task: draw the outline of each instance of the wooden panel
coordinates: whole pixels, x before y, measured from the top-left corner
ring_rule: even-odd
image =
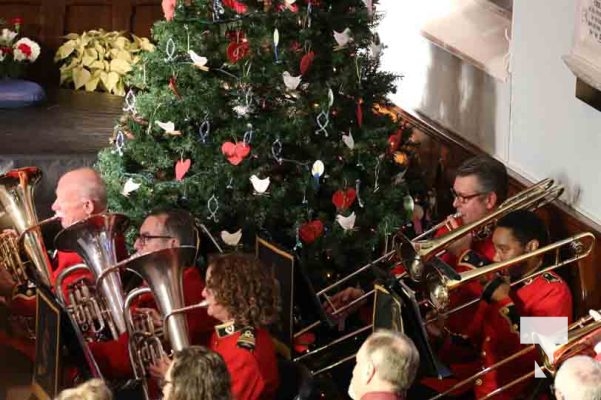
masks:
[[[163,19],[163,14],[161,6],[157,1],[153,4],[140,4],[135,6],[131,23],[131,32],[139,36],[150,38],[152,25],[157,21]]]
[[[427,173],[426,177],[430,186],[436,187],[438,196],[438,213],[441,219],[453,212],[452,203],[452,198],[449,193],[454,177],[456,168],[466,159],[472,156],[483,152],[457,135],[421,114],[412,110],[404,109],[398,109],[402,119],[414,127],[414,139],[420,143],[420,162]],[[573,293],[575,316],[584,316],[590,308],[601,309],[601,274],[597,273],[597,266],[601,264],[601,243],[598,241],[591,255],[572,266],[563,267],[559,272],[569,283]],[[559,240],[586,231],[591,231],[597,238],[601,237],[601,227],[572,209],[561,203],[556,202],[539,210],[538,214],[547,222],[552,240]],[[509,195],[514,194],[533,184],[510,170]]]
[[[87,30],[98,29],[112,30],[112,5],[79,5],[67,5],[64,29],[64,33],[72,33],[70,32],[80,33]]]

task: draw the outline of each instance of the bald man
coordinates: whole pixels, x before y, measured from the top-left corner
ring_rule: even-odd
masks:
[[[98,172],[90,168],[80,168],[68,172],[59,179],[56,189],[56,199],[52,206],[52,210],[60,217],[62,226],[66,227],[91,215],[106,211],[107,199],[105,185]],[[16,284],[9,273],[4,268],[0,268],[0,294],[4,299],[9,314],[10,328],[6,331],[0,331],[0,342],[15,348],[33,360],[34,354],[34,340],[30,337],[35,325],[36,302],[35,291],[31,286],[23,287]],[[52,262],[51,284],[54,285],[57,276],[65,269],[83,261],[76,253],[68,253],[59,251]],[[81,271],[71,276],[63,282],[63,292],[66,293],[66,289],[69,284],[82,278],[92,279],[91,274]],[[126,257],[124,244],[123,251]]]

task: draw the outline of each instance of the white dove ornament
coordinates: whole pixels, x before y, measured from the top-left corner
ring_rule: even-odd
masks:
[[[351,132],[349,131],[348,135],[342,135],[342,140],[345,145],[351,150],[355,149],[354,148],[354,139]]]
[[[255,194],[259,194],[260,195],[265,194],[270,184],[270,178],[268,177],[264,179],[259,179],[256,175],[252,175],[249,179],[252,185],[255,192]]]
[[[220,234],[222,240],[226,245],[234,247],[237,246],[241,239],[242,235],[242,231],[240,228],[239,230],[233,233],[223,230]]]
[[[336,49],[341,49],[343,48],[350,42],[351,38],[351,31],[348,27],[346,28],[345,28],[343,32],[341,32],[333,31],[334,38],[336,41],[338,45]]]
[[[355,212],[353,212],[347,217],[339,214],[336,216],[336,220],[341,227],[346,231],[347,230],[351,230],[353,229],[355,224],[356,216]]]
[[[208,71],[209,69],[206,65],[208,61],[209,60],[205,57],[200,56],[195,52],[193,50],[189,50],[189,52],[188,53],[191,59],[194,66],[199,69],[204,71]]]
[[[125,183],[121,193],[123,196],[128,197],[130,193],[135,191],[142,185],[139,183],[134,182],[132,178],[129,178]]]
[[[178,136],[176,135],[181,135],[181,132],[175,129],[175,124],[171,121],[166,122],[156,121],[155,123],[168,134],[171,135]]]
[[[284,71],[282,74],[283,80],[285,85],[287,89],[292,90],[296,90],[300,84],[301,82],[301,75],[294,77],[287,71]]]

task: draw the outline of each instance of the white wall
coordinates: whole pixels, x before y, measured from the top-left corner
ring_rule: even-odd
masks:
[[[569,189],[568,202],[580,188],[580,196],[574,207],[595,221],[601,224],[601,161],[601,113],[575,98],[575,78],[560,58],[571,50],[577,0],[514,0],[511,66],[512,72],[508,81],[504,83],[499,81],[431,44],[417,33],[419,24],[426,17],[423,10],[416,6],[421,0],[380,0],[380,10],[385,10],[386,15],[379,28],[381,40],[389,47],[384,51],[383,68],[406,76],[398,85],[398,93],[391,97],[399,105],[415,108],[463,136],[476,145],[505,162],[510,168],[532,181],[550,176],[561,180]]]

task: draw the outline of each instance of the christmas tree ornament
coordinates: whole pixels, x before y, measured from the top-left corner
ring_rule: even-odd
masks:
[[[136,97],[133,91],[130,89],[127,93],[124,100],[125,106],[124,104],[123,110],[124,112],[128,112],[134,115],[137,114],[136,107],[135,109],[136,101]]]
[[[302,243],[300,240],[300,235],[299,230],[300,228],[298,223],[296,223],[295,226],[295,245],[293,249],[295,251],[302,249]]]
[[[378,59],[381,53],[383,48],[383,44],[381,43],[372,42],[369,47],[370,53],[372,59]]]
[[[118,156],[123,156],[123,150],[125,146],[125,136],[122,130],[118,130],[114,140],[115,148],[116,149],[112,152],[116,152],[120,155]]]
[[[218,21],[223,14],[225,13],[225,9],[224,8],[221,0],[213,0],[212,4],[213,12],[213,17],[214,21]]]
[[[234,143],[230,142],[225,142],[222,144],[221,151],[226,157],[229,163],[233,165],[239,165],[250,153],[251,149],[249,145],[243,142]]]
[[[265,194],[270,184],[270,179],[269,177],[262,179],[253,174],[249,179],[252,185],[254,190],[254,194],[256,194],[260,195]]]
[[[402,139],[402,132],[398,129],[394,134],[390,135],[388,139],[388,148],[387,150],[389,154],[392,154],[397,150],[401,143]]]
[[[353,211],[349,216],[345,216],[338,214],[336,217],[336,221],[345,231],[353,229],[355,224],[356,219],[356,215]]]
[[[182,159],[178,160],[175,166],[175,176],[177,181],[181,181],[189,170],[191,165],[191,161],[190,159],[186,159],[186,160]]]
[[[246,40],[241,42],[233,42],[228,45],[226,52],[227,57],[231,64],[235,64],[244,58],[249,54],[250,48],[249,44]]]
[[[129,197],[129,194],[137,190],[142,185],[139,183],[134,182],[132,178],[130,177],[125,183],[123,188],[121,194],[126,197]]]
[[[376,164],[374,172],[374,186],[373,193],[376,193],[379,189],[379,177],[381,161],[381,157],[376,157]]]
[[[254,132],[252,126],[253,125],[249,123],[248,125],[247,123],[247,129],[244,134],[243,138],[243,142],[248,145],[250,145],[252,141]]]
[[[415,204],[414,200],[412,196],[408,194],[409,195],[404,196],[403,201],[403,207],[406,212],[410,215],[412,215],[415,205]]]
[[[164,16],[167,21],[172,21],[174,17],[175,14],[176,0],[162,0],[162,8],[164,15]]]
[[[363,99],[361,98],[359,99],[358,99],[356,107],[356,118],[358,127],[362,128],[363,118],[363,108],[362,110]]]
[[[349,128],[349,132],[348,135],[343,134],[342,136],[342,140],[345,145],[351,150],[355,149],[354,148],[355,142],[354,144],[354,139],[350,130]]]
[[[206,65],[208,61],[207,57],[202,57],[192,50],[189,50],[188,53],[191,59],[194,66],[199,69],[203,71],[208,71],[209,69]]]
[[[354,202],[356,198],[357,194],[356,190],[353,188],[348,188],[345,190],[337,190],[332,196],[331,202],[335,205],[337,210],[344,210],[350,207]]]
[[[333,106],[334,102],[334,96],[333,92],[331,88],[329,88],[328,91],[328,109],[329,109]]]
[[[301,76],[300,75],[295,77],[291,76],[291,75],[288,71],[284,71],[282,74],[283,80],[285,85],[287,89],[292,90],[296,90],[300,84],[301,80]]]
[[[361,181],[360,179],[356,179],[356,185],[355,187],[357,199],[359,205],[362,209],[364,206],[364,204],[360,196],[360,189]]]
[[[247,5],[239,1],[235,0],[223,0],[223,5],[224,5],[235,12],[237,14],[243,14],[247,12]]]
[[[342,49],[347,46],[351,39],[351,30],[347,27],[341,32],[333,31],[333,35],[337,45],[334,50],[338,50]]]
[[[279,31],[277,28],[274,30],[273,37],[274,51],[275,59],[276,63],[279,63],[278,49],[279,41]]]
[[[318,160],[313,163],[311,171],[311,174],[313,178],[313,186],[316,188],[320,187],[319,186],[319,181],[325,170],[325,166],[323,162],[320,160]]]
[[[324,229],[323,223],[319,220],[312,220],[314,221],[307,222],[301,225],[299,229],[299,236],[303,243],[310,244],[323,235]]]
[[[176,77],[175,76],[171,76],[173,77],[170,77],[168,86],[172,92],[173,92],[176,97],[176,98],[181,100],[181,96],[178,90],[177,85]]]
[[[164,122],[159,121],[155,121],[155,124],[159,126],[162,130],[163,129],[166,134],[174,136],[178,136],[182,134],[181,131],[175,129],[175,125],[172,121]]]
[[[393,155],[393,159],[395,163],[403,168],[407,167],[409,163],[409,158],[407,154],[405,152],[401,151],[396,151]]]
[[[279,138],[276,138],[272,144],[271,148],[271,152],[274,159],[280,164],[283,162],[283,158],[281,157],[282,149],[282,144]]]
[[[301,75],[305,75],[307,73],[311,66],[315,57],[315,53],[312,51],[310,51],[304,55],[301,59],[300,64],[300,71]]]
[[[318,128],[315,132],[315,134],[320,135],[318,134],[323,133],[325,137],[328,137],[328,133],[327,129],[326,129],[329,124],[329,116],[327,112],[323,111],[321,111],[318,115],[316,119],[317,124]]]
[[[220,232],[220,236],[222,240],[226,245],[234,247],[238,245],[242,237],[242,229],[238,229],[237,231],[233,233],[223,230]]]
[[[205,118],[198,129],[199,139],[202,144],[206,144],[208,138],[210,134],[210,121],[208,120],[208,116],[205,116]]]
[[[169,38],[166,45],[165,52],[167,56],[164,60],[166,62],[171,62],[175,60],[174,54],[175,56],[176,46],[174,40],[171,38]]]
[[[209,199],[207,202],[207,208],[209,212],[209,216],[208,219],[210,219],[214,221],[214,222],[218,222],[217,213],[219,209],[219,202],[217,197],[213,194]]]

